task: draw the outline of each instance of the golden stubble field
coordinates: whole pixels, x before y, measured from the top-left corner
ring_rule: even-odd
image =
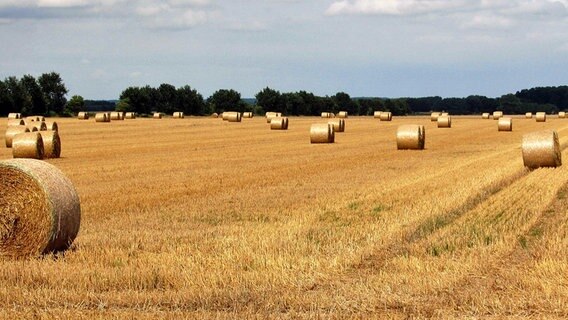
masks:
[[[317,318],[376,317],[387,318],[568,317],[568,168],[525,170],[520,149],[522,134],[543,129],[558,129],[562,146],[568,145],[568,120],[551,118],[545,123],[515,117],[512,132],[497,132],[497,121],[470,117],[454,117],[452,129],[439,129],[426,117],[401,117],[385,123],[365,116],[346,119],[346,133],[337,134],[335,145],[310,145],[309,128],[312,123],[325,121],[318,118],[290,118],[290,131],[271,131],[264,118],[258,117],[234,124],[211,118],[141,119],[100,123],[58,118],[62,143],[62,159],[48,160],[71,178],[81,197],[82,219],[80,234],[67,254],[20,261],[0,260],[0,315],[4,317],[83,318]],[[395,137],[399,124],[424,124],[426,128],[426,151],[397,151]],[[9,149],[1,147],[0,159],[12,158]],[[5,128],[7,119],[0,119],[0,128]]]

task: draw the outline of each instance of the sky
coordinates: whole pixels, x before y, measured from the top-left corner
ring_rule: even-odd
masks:
[[[71,95],[78,94],[87,99],[118,99],[122,91],[129,86],[190,85],[206,98],[219,89],[236,89],[244,97],[252,97],[266,86],[284,92],[304,90],[323,96],[342,91],[354,96],[407,97],[433,96],[460,97],[476,94],[494,97],[537,86],[568,85],[568,0],[207,0],[0,0],[0,78],[30,74],[35,76],[52,71],[60,73]]]

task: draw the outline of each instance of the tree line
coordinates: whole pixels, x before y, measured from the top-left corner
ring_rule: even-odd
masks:
[[[372,115],[374,111],[389,111],[396,115],[428,113],[432,111],[446,111],[452,114],[476,114],[500,110],[507,114],[517,114],[540,111],[552,113],[568,109],[568,86],[548,87],[540,87],[518,91],[514,94],[508,94],[495,98],[477,95],[473,95],[463,98],[443,98],[438,96],[414,98],[410,97],[397,98],[361,97],[352,97],[343,91],[331,96],[319,96],[307,91],[283,92],[267,87],[259,91],[255,96],[254,103],[248,103],[248,99],[243,99],[238,91],[231,89],[219,89],[207,98],[188,85],[177,87],[165,83],[156,88],[148,86],[126,88],[120,95],[118,102],[85,100],[81,96],[75,95],[68,101],[66,97],[68,91],[59,73],[51,72],[42,74],[37,79],[30,75],[25,75],[21,78],[9,77],[0,82],[0,115],[4,116],[12,111],[26,114],[71,116],[80,111],[106,111],[113,110],[135,112],[142,114],[161,112],[168,114],[179,111],[192,115],[206,115],[228,111],[251,112],[262,115],[267,111],[280,112],[287,115],[308,115],[317,116],[324,112],[333,112],[346,111],[351,115]]]

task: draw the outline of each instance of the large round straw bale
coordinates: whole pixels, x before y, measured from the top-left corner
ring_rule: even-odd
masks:
[[[38,131],[45,131],[47,130],[47,126],[45,122],[32,122],[34,123],[30,125],[38,129]]]
[[[544,112],[537,112],[536,115],[536,122],[546,122],[546,113]]]
[[[183,119],[184,117],[184,112],[174,112],[173,115],[174,118]]]
[[[381,112],[380,117],[380,121],[391,121],[392,119],[392,113],[390,112]]]
[[[532,115],[533,116],[531,112],[527,112],[526,114],[525,112],[525,118],[528,119],[532,119]]]
[[[24,126],[26,124],[24,120],[22,119],[9,119],[7,123],[7,125],[8,127],[13,126]]]
[[[382,111],[374,111],[373,117],[376,119],[380,119],[380,118]]]
[[[107,113],[97,113],[95,116],[95,121],[98,122],[110,122],[110,118],[108,117]]]
[[[512,131],[512,118],[508,117],[503,117],[499,119],[498,124],[498,131]]]
[[[162,113],[157,112],[153,114],[153,118],[156,119],[162,119],[162,115],[163,117]]]
[[[558,115],[559,118],[566,118],[566,112],[559,112]]]
[[[39,132],[29,132],[27,133],[21,133],[14,136],[12,143],[12,154],[14,158],[27,158],[38,159],[40,160],[44,158],[44,150],[42,137]]]
[[[436,122],[438,118],[441,114],[440,112],[433,112],[432,111],[431,116],[430,120],[433,122]]]
[[[490,113],[482,113],[482,119],[490,119]]]
[[[19,113],[9,113],[8,115],[8,119],[21,119],[21,114]]]
[[[281,117],[273,117],[275,118],[271,118],[271,121],[270,126],[271,130],[287,130],[287,118]]]
[[[310,139],[311,143],[334,143],[334,139],[335,135],[334,131],[333,126],[328,123],[323,124],[312,124],[310,131]]]
[[[558,135],[556,131],[548,130],[547,130],[525,134],[522,141],[522,152],[524,165],[529,168],[533,169],[541,167],[557,167],[562,165]]]
[[[86,112],[79,112],[78,115],[78,119],[81,120],[85,120],[89,119],[89,114]]]
[[[31,257],[65,250],[71,245],[79,232],[81,215],[80,201],[76,190],[71,182],[61,171],[51,164],[42,161],[26,159],[15,159],[11,160],[0,161],[0,198],[0,227],[0,257],[17,258]]]
[[[348,118],[348,112],[346,111],[339,111],[338,116],[337,114],[338,118],[344,118],[342,119]]]
[[[136,113],[134,112],[126,112],[124,116],[125,119],[135,119],[136,117]]]
[[[29,132],[31,131],[25,126],[11,126],[7,128],[5,135],[5,139],[6,147],[11,149],[12,145],[13,139],[17,134]]]
[[[58,124],[55,122],[45,122],[46,126],[48,131],[58,131]]]
[[[41,131],[40,133],[42,137],[43,143],[44,154],[44,158],[59,158],[61,153],[61,141],[57,131]]]
[[[408,149],[420,150],[424,149],[425,143],[425,129],[423,125],[400,125],[397,131],[397,147],[399,150]]]
[[[494,111],[493,114],[493,118],[494,120],[498,120],[500,118],[504,116],[502,115],[504,115],[502,111]]]
[[[451,128],[451,116],[440,116],[437,121],[438,128]]]
[[[230,122],[241,122],[242,118],[242,114],[239,112],[230,112],[227,117],[227,121]]]
[[[341,118],[337,118],[339,119],[334,119],[329,121],[328,123],[332,125],[334,129],[334,132],[344,132],[345,130],[345,120]]]

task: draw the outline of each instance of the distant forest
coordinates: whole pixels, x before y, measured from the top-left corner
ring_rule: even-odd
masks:
[[[424,114],[433,111],[444,111],[457,115],[477,114],[499,110],[507,114],[522,114],[526,112],[544,111],[550,114],[568,110],[568,86],[542,87],[527,89],[494,98],[484,96],[474,95],[463,98],[444,98],[437,96],[428,97],[376,98],[371,97],[355,98],[344,92],[339,92],[332,96],[318,96],[306,91],[292,92],[281,92],[267,87],[258,92],[253,99],[243,99],[240,93],[232,89],[219,89],[206,99],[198,92],[188,85],[177,88],[169,84],[163,84],[156,88],[148,86],[125,88],[117,101],[85,100],[78,94],[66,100],[67,90],[59,74],[53,72],[42,75],[37,79],[27,74],[21,78],[9,77],[0,82],[0,116],[5,116],[12,111],[25,114],[72,116],[80,111],[108,111],[112,110],[136,112],[140,114],[148,114],[155,112],[171,113],[181,111],[188,115],[205,115],[227,111],[251,111],[257,114],[263,114],[267,111],[281,112],[287,115],[319,115],[323,112],[347,111],[351,115],[372,115],[374,111],[390,111],[395,115]]]

